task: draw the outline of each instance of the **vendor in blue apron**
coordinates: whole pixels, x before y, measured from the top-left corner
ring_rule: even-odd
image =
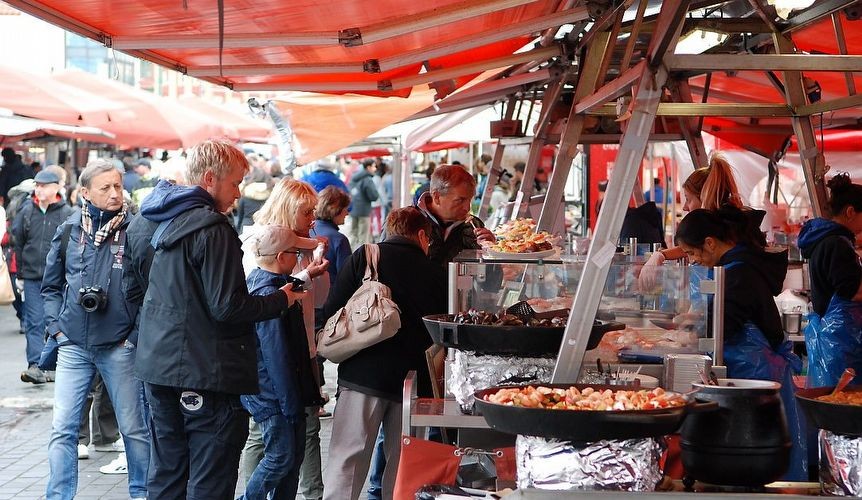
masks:
[[[803,257],[809,260],[811,299],[813,310],[808,316],[808,325],[804,331],[808,358],[808,387],[834,386],[847,366],[855,368],[858,375],[851,383],[862,384],[862,266],[855,250],[855,236],[862,231],[862,185],[852,183],[848,174],[839,174],[828,181],[830,218],[815,218],[805,223],[799,235],[798,244]]]
[[[793,373],[801,370],[801,361],[792,351],[792,343],[786,339],[774,297],[781,292],[788,265],[787,252],[769,252],[747,241],[745,234],[737,235],[733,228],[745,227],[745,215],[737,209],[723,208],[717,212],[700,209],[692,211],[680,222],[675,237],[675,243],[682,248],[692,263],[708,267],[720,266],[725,269],[724,284],[724,336],[723,349],[728,378],[767,380],[782,384],[780,393],[792,443],[790,466],[783,480],[807,481],[807,466],[805,432],[794,397]]]

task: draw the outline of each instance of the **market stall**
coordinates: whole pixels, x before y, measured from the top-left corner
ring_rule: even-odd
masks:
[[[695,302],[688,286],[692,279],[681,267],[662,266],[660,286],[646,292],[634,286],[633,274],[640,264],[637,240],[619,247],[619,235],[631,198],[643,197],[636,183],[648,142],[656,140],[684,140],[692,166],[708,164],[701,131],[706,130],[774,159],[790,131],[795,136],[805,189],[814,215],[824,214],[826,162],[816,129],[855,126],[861,104],[854,72],[862,71],[858,5],[847,0],[776,9],[777,0],[626,2],[533,1],[440,2],[432,6],[385,1],[317,3],[288,10],[275,1],[254,4],[254,17],[230,2],[185,9],[178,1],[150,0],[122,6],[122,23],[91,6],[108,3],[12,0],[12,5],[117,48],[237,90],[301,90],[404,98],[426,83],[434,96],[432,104],[402,106],[387,117],[395,120],[504,102],[505,110],[496,127],[499,137],[487,185],[495,185],[507,143],[529,143],[529,157],[510,218],[518,222],[534,207],[540,211],[532,235],[557,229],[568,171],[584,142],[620,142],[605,196],[585,256],[543,254],[545,247],[468,256],[450,265],[450,318],[437,319],[442,342],[453,348],[448,370],[459,375],[448,389],[462,399],[422,401],[414,398],[409,380],[404,392],[404,434],[432,425],[478,429],[495,426],[493,419],[461,414],[508,378],[526,377],[557,386],[522,396],[544,404],[568,403],[588,390],[575,385],[590,374],[591,352],[613,337],[635,345],[667,341],[690,352],[635,353],[660,358],[649,374],[665,389],[635,395],[602,386],[606,379],[625,380],[625,362],[617,349],[611,375],[601,368],[590,392],[609,396],[610,411],[574,417],[562,410],[526,409],[553,413],[553,422],[539,418],[547,413],[524,413],[528,426],[503,429],[518,436],[518,478],[524,488],[514,498],[552,498],[572,493],[535,492],[529,488],[655,490],[663,483],[657,439],[683,420],[683,464],[690,477],[727,485],[735,480],[711,475],[694,464],[701,452],[717,463],[732,464],[733,458],[760,455],[753,463],[775,467],[744,481],[745,494],[771,495],[765,484],[777,478],[789,446],[789,434],[760,434],[756,415],[775,414],[778,386],[724,380],[710,385],[710,370],[721,376],[723,360],[722,270],[699,282],[703,313],[694,329],[680,327],[672,320]],[[557,352],[527,352],[501,359],[477,358],[504,354],[463,350],[464,314],[477,307],[492,315],[521,301],[563,299],[568,310],[551,329],[560,337]],[[536,473],[548,456],[564,456],[571,462],[586,453],[608,459],[602,471],[638,471],[626,482],[614,477],[605,484],[589,474],[583,482],[560,480],[566,468],[558,463],[557,476],[543,481]],[[688,435],[684,428],[716,408],[702,408],[685,389],[705,375],[700,392],[745,422],[720,429],[709,423]],[[859,457],[826,464],[821,489],[859,496],[858,485],[836,480],[859,474]],[[546,192],[536,197],[534,182],[544,147],[558,145]],[[821,450],[839,450],[849,457],[859,438],[851,433],[822,437]],[[614,408],[619,396],[672,403],[683,410],[660,412],[654,407]],[[532,131],[518,130],[514,112],[526,102],[541,109]],[[605,333],[595,346],[596,321],[626,322],[625,334]],[[701,36],[717,42],[688,54],[678,48],[685,39]],[[470,89],[456,92],[483,71],[495,70],[494,76]],[[743,412],[752,398],[764,398],[770,412]],[[475,376],[478,365],[500,369],[480,381]],[[499,401],[501,414],[516,422],[512,406]],[[796,483],[795,494],[821,490]],[[570,427],[590,429],[588,435],[563,432]],[[731,438],[731,443],[711,441],[711,434]],[[284,32],[284,26],[303,26],[307,31]],[[746,437],[763,437],[750,448]],[[565,443],[538,441],[531,438],[554,438]],[[354,125],[342,111],[339,121]],[[679,499],[684,493],[661,495]]]

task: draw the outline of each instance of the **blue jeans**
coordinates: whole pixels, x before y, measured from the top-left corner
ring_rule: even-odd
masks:
[[[114,404],[118,426],[124,440],[128,464],[129,496],[135,498],[147,496],[147,478],[150,453],[149,435],[144,420],[142,390],[142,384],[134,378],[133,371],[135,349],[128,344],[109,347],[84,349],[61,335],[56,374],[53,414],[53,428],[48,448],[50,471],[46,495],[48,500],[62,500],[71,499],[76,495],[78,476],[77,443],[82,410],[97,369],[102,377]]]
[[[24,280],[24,293],[25,299],[23,303],[23,316],[22,321],[26,336],[26,354],[28,365],[38,363],[45,341],[45,315],[43,307],[43,302],[41,294],[41,280]]]
[[[292,422],[283,415],[279,413],[259,423],[265,447],[264,456],[255,469],[248,481],[243,499],[248,500],[267,500],[268,493],[272,493],[271,500],[293,500],[297,495],[300,467],[304,457],[306,426],[305,419],[301,417]]]
[[[376,439],[374,447],[374,457],[372,461],[369,478],[368,500],[382,500],[382,479],[386,464],[386,459],[384,449],[384,434],[381,426]]]

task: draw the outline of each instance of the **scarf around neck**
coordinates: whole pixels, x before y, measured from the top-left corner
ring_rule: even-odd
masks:
[[[115,213],[103,211],[92,205],[84,198],[81,213],[81,226],[84,233],[93,237],[95,247],[99,247],[122,223],[126,217],[127,209],[126,203],[124,202],[121,210]],[[98,214],[98,224],[107,216],[111,217],[99,227],[93,236],[94,220],[94,215],[91,211]]]

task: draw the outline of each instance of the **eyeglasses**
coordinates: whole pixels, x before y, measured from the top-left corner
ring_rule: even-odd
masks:
[[[276,253],[266,254],[256,253],[256,256],[259,257],[274,256],[279,254],[280,253],[296,254],[298,257],[301,255],[302,251],[297,249],[292,249],[294,250],[284,250]]]

